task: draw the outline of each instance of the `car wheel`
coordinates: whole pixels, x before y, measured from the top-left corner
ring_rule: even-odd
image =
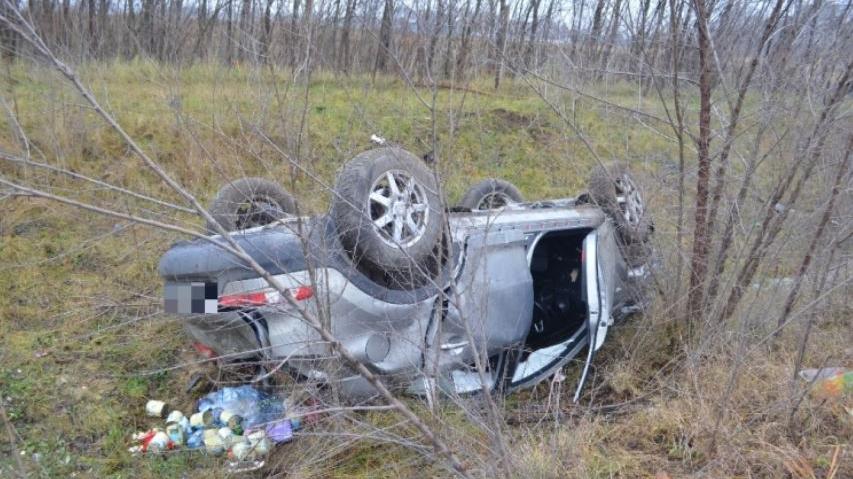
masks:
[[[499,208],[511,203],[518,203],[523,201],[523,197],[518,188],[509,182],[498,179],[486,179],[470,187],[464,195],[458,206],[472,210],[486,210]]]
[[[646,242],[652,230],[642,193],[633,178],[625,167],[621,165],[615,165],[606,170],[600,167],[594,170],[589,183],[589,200],[603,209],[613,220],[621,240],[626,244]]]
[[[400,148],[387,147],[370,150],[359,154],[345,165],[337,178],[331,213],[342,244],[359,270],[374,280],[392,288],[405,289],[424,285],[435,272],[444,219],[435,177],[416,156]]]
[[[279,185],[271,181],[260,178],[243,178],[229,182],[220,189],[212,203],[209,210],[214,219],[228,231],[232,231],[265,225],[295,214],[296,208],[294,199]],[[217,232],[214,224],[208,223],[207,228],[208,232],[213,233]]]

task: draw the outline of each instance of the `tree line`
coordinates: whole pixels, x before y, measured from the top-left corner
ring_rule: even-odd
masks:
[[[650,75],[672,69],[674,55],[681,67],[698,75],[699,61],[697,48],[683,49],[678,45],[694,45],[698,38],[696,2],[668,0],[452,0],[198,0],[16,0],[49,47],[78,60],[106,60],[145,57],[165,62],[219,61],[228,64],[263,64],[346,73],[391,73],[421,80],[462,80],[478,75],[492,75],[497,87],[503,77],[559,64],[598,77],[604,72]],[[715,48],[745,49],[758,33],[756,29],[772,11],[773,2],[727,2],[714,2],[707,23],[725,43]],[[785,9],[784,16],[799,17],[811,11],[821,12],[811,20],[817,30],[832,28],[830,18],[846,18],[850,4],[797,0]],[[1,36],[6,57],[27,53],[8,30]],[[783,31],[774,41],[780,44],[791,41]]]

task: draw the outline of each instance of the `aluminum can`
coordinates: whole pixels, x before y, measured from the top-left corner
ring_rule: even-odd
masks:
[[[152,417],[156,417],[163,418],[168,410],[168,408],[165,402],[157,400],[149,400],[146,404],[145,410],[147,415]]]

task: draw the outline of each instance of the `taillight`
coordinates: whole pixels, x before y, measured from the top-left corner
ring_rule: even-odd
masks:
[[[266,293],[260,292],[255,293],[246,293],[223,296],[219,298],[219,306],[228,308],[235,307],[260,306],[261,305],[269,304]]]
[[[302,286],[290,291],[292,293],[294,300],[301,301],[313,297],[314,293],[313,288],[306,286]]]
[[[221,296],[218,301],[219,308],[233,308],[254,307],[284,303],[285,301],[279,292],[271,288],[259,292],[243,293]],[[295,300],[300,301],[312,298],[314,293],[313,288],[307,286],[301,286],[290,290],[291,295]]]

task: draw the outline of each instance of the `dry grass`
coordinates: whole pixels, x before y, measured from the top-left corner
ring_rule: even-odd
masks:
[[[783,338],[777,348],[752,348],[747,356],[738,350],[736,338],[712,339],[715,349],[694,360],[684,360],[662,370],[655,367],[666,354],[664,345],[653,344],[666,336],[668,322],[660,315],[652,314],[620,329],[599,362],[598,379],[586,394],[585,407],[567,409],[565,421],[556,427],[547,423],[522,433],[520,443],[521,467],[527,477],[651,477],[663,471],[672,477],[831,477],[849,477],[853,472],[850,445],[853,423],[849,411],[850,397],[829,401],[808,393],[792,422],[788,423],[793,398],[800,398],[808,386],[799,379],[792,381],[798,328]],[[811,344],[806,364],[850,364],[849,308],[823,322]],[[642,351],[630,357],[628,353],[639,345],[632,340],[641,335],[649,339]],[[733,368],[739,368],[733,388],[728,390]],[[742,361],[734,360],[740,353]],[[596,406],[606,408],[595,412]]]

